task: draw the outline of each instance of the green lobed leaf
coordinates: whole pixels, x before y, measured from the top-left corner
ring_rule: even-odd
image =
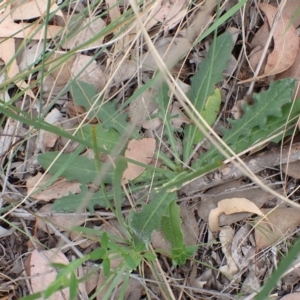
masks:
[[[98,172],[94,160],[89,159],[84,156],[78,156],[68,168],[63,171],[62,175],[68,180],[76,180],[84,184],[93,182],[96,177],[97,179]],[[49,152],[38,155],[38,161],[41,165],[45,169],[49,167],[49,172],[54,174],[60,169],[63,164],[68,158],[69,154],[59,154],[59,152]],[[112,177],[113,173],[111,169],[105,175],[103,179],[103,183],[112,183]],[[108,164],[102,163],[101,167],[104,167]],[[50,168],[50,166],[56,158],[55,162]],[[57,155],[59,157],[56,159]]]
[[[142,211],[138,213],[137,212],[133,212],[130,217],[130,225],[136,239],[136,244],[141,242],[147,245],[149,244],[151,237],[151,233],[155,230],[159,231],[161,222],[162,216],[168,215],[168,210],[169,204],[173,201],[177,199],[177,196],[175,192],[169,193],[166,192],[154,194],[153,199],[147,204],[143,205]]]
[[[202,114],[208,97],[213,94],[215,85],[223,79],[222,74],[226,68],[228,60],[230,58],[233,45],[231,36],[229,33],[220,34],[211,46],[205,59],[199,65],[197,73],[191,78],[191,88],[187,95],[199,113]],[[185,126],[184,135],[184,161],[186,161],[193,150],[196,132],[199,130],[192,124]]]
[[[98,124],[94,125],[87,124],[83,126],[82,126],[75,136],[77,136],[92,144],[92,127],[94,126],[96,132],[97,142],[98,147],[99,147],[109,150],[107,151],[112,151],[118,144],[120,140],[120,135],[116,130],[111,128],[109,129],[104,129],[102,125]]]
[[[259,94],[254,94],[254,105],[243,105],[244,113],[242,118],[235,120],[230,119],[228,120],[231,124],[231,129],[225,129],[223,139],[234,151],[239,152],[250,146],[247,141],[251,136],[253,132],[253,129],[257,128],[261,134],[261,139],[266,138],[266,134],[270,129],[269,121],[271,116],[275,120],[280,118],[283,122],[287,122],[283,117],[282,107],[286,104],[291,102],[294,90],[295,83],[295,79],[287,79],[274,82],[271,82],[269,89]],[[241,138],[243,142],[238,142]]]
[[[258,95],[254,95],[255,103],[251,106],[245,106],[245,112],[242,118],[237,120],[230,120],[232,127],[229,129],[225,129],[223,139],[231,149],[237,153],[244,151],[258,142],[263,140],[282,129],[286,124],[290,125],[296,121],[288,121],[289,116],[297,116],[300,112],[300,105],[297,103],[291,103],[295,83],[295,79],[285,79],[271,83],[268,91],[264,92]],[[221,161],[225,159],[223,155],[220,154],[216,148],[212,147],[209,151],[202,155],[200,157],[192,166],[196,170],[205,165],[209,165],[211,161]]]
[[[115,102],[114,100],[103,103],[97,113],[97,115],[102,122],[103,127],[107,129],[112,128],[113,128],[118,131],[121,135],[126,134],[128,129],[128,125],[127,121],[128,115],[127,113],[118,111],[116,107],[116,101]],[[139,132],[139,128],[135,128],[133,134],[132,132],[132,137],[136,139],[140,139],[141,137],[138,132]]]

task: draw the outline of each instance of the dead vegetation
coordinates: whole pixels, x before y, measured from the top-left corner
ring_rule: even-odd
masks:
[[[298,236],[299,218],[299,137],[298,128],[299,104],[299,41],[300,7],[298,1],[217,1],[146,1],[139,3],[132,1],[79,1],[58,3],[41,0],[14,0],[1,3],[0,41],[0,96],[1,213],[0,220],[0,299],[19,299],[52,287],[54,293],[50,299],[254,299],[269,278]],[[269,126],[274,131],[244,148],[228,149],[226,137],[236,123],[227,119],[244,121],[243,116],[252,113],[258,98],[266,102],[270,84],[288,78],[297,79],[291,104],[283,103],[275,87],[272,117],[280,118],[284,126],[276,128],[266,121],[255,128],[258,136]],[[201,110],[189,95],[191,88],[203,84],[194,80],[221,34],[228,34],[232,43],[223,76],[212,88],[214,93],[206,95]],[[271,292],[274,299],[297,299],[299,295],[299,258],[296,259]],[[179,229],[183,240],[179,254],[174,249],[174,239],[168,237],[163,229],[149,232],[145,224],[135,225],[148,207],[149,212],[145,221],[158,220]],[[193,178],[188,176],[202,167],[197,161],[212,149],[220,149],[222,162]],[[159,215],[159,207],[151,218],[151,204],[160,196],[169,206],[160,210],[175,210],[169,215]],[[141,249],[139,237],[144,234],[150,243]],[[187,141],[188,127],[193,138]],[[60,277],[59,267],[67,273]],[[60,264],[69,265],[64,270]]]

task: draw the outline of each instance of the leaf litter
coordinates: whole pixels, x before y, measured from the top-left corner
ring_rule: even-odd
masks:
[[[163,59],[178,83],[172,92],[182,90],[189,96],[191,86],[202,83],[201,76],[190,81],[191,74],[195,74],[195,58],[200,62],[214,46],[211,35],[192,48],[193,39],[210,20],[215,1],[207,1],[202,10],[203,18],[193,12],[186,2],[162,1],[146,8],[142,19],[157,51],[153,52],[149,46],[139,44],[140,30],[136,25],[131,27],[130,19],[118,25],[119,17],[129,12],[130,4],[107,1],[108,6],[92,6],[89,15],[82,15],[75,5],[70,9],[53,3],[49,8],[53,15],[44,34],[41,30],[29,31],[38,24],[34,19],[44,20],[47,9],[47,1],[26,1],[20,5],[7,6],[2,14],[6,16],[0,27],[1,42],[0,56],[6,66],[7,79],[32,98],[14,97],[14,106],[26,112],[41,114],[47,124],[66,129],[75,136],[85,140],[93,150],[80,149],[80,143],[72,141],[70,146],[68,139],[59,134],[41,129],[36,139],[34,153],[43,152],[38,157],[38,167],[32,165],[33,172],[28,169],[28,150],[25,143],[14,151],[19,142],[12,137],[19,132],[20,127],[30,135],[36,134],[29,125],[18,123],[10,118],[1,126],[0,154],[11,161],[9,165],[19,165],[22,175],[16,178],[8,165],[3,165],[7,179],[1,184],[9,200],[12,193],[27,195],[24,202],[25,212],[18,207],[11,214],[11,220],[15,223],[14,213],[20,212],[28,217],[33,206],[37,220],[31,223],[19,223],[32,239],[33,237],[51,250],[32,250],[30,256],[30,268],[26,270],[31,277],[28,289],[36,292],[46,289],[54,279],[56,271],[48,266],[53,254],[64,264],[72,263],[72,247],[89,254],[96,246],[95,242],[83,244],[84,235],[73,235],[65,253],[57,248],[59,233],[86,222],[86,215],[72,219],[68,213],[76,208],[83,198],[90,192],[92,201],[85,213],[92,217],[94,212],[106,212],[107,206],[105,198],[117,195],[113,190],[115,159],[105,153],[115,151],[142,164],[138,165],[128,162],[121,180],[130,188],[122,195],[124,214],[133,201],[145,200],[148,190],[135,190],[148,174],[147,165],[176,168],[172,163],[182,156],[181,146],[201,144],[198,150],[191,157],[191,166],[207,149],[201,145],[206,138],[199,130],[191,140],[187,139],[186,128],[195,128],[194,121],[176,97],[163,91],[163,105],[154,99],[160,91],[159,84],[153,86],[153,91],[146,90],[130,102],[126,102],[138,88],[145,86],[159,66],[156,55]],[[170,277],[189,284],[183,288],[173,287],[172,291],[176,297],[187,288],[196,298],[211,295],[218,299],[225,297],[234,299],[238,293],[250,294],[261,287],[268,274],[266,267],[260,267],[273,255],[268,251],[258,259],[262,250],[274,245],[285,251],[285,242],[291,240],[299,223],[298,210],[284,205],[271,194],[256,186],[249,186],[248,178],[230,184],[219,185],[219,191],[213,188],[198,188],[203,195],[198,199],[181,189],[178,196],[189,196],[189,203],[180,204],[181,228],[186,246],[198,245],[197,252],[185,250],[195,259],[176,269],[170,269],[170,253],[164,257],[164,249],[176,255],[170,241],[165,240],[157,223],[152,226],[158,230],[155,237],[145,226],[136,236],[151,242],[155,250],[161,251],[158,261],[162,271]],[[272,39],[260,74],[267,86],[275,74],[277,79],[294,77],[298,80],[299,39],[296,30],[299,25],[298,15],[293,13],[300,7],[296,1],[287,1],[282,14],[277,16],[278,7],[274,4],[259,3],[265,23],[256,22],[256,31],[245,41],[235,33],[234,51],[228,47],[233,64],[249,70],[245,57],[237,55],[236,43],[246,43],[256,50],[247,51],[253,72],[259,63],[263,49],[273,27]],[[204,119],[212,126],[220,119],[232,127],[242,126],[252,105],[243,104],[240,99],[246,99],[247,84],[238,90],[230,77],[226,84],[222,78],[213,83],[211,92],[195,105]],[[145,288],[146,282],[124,276],[119,277],[119,283],[127,281],[128,285],[125,295],[120,285],[115,295],[123,295],[125,299],[139,299],[143,293],[156,293],[156,297],[163,298],[165,292],[152,283]],[[79,293],[87,297],[106,282],[105,274],[93,272],[98,275],[79,287]],[[25,81],[16,75],[39,65],[41,56],[45,55],[42,43],[45,36],[49,55],[44,57],[46,74],[41,70]],[[285,183],[280,182],[280,163],[272,170],[266,168],[266,176],[274,178],[279,182],[264,181],[264,185],[270,185],[274,191],[283,194]],[[103,195],[94,181],[99,171],[95,164],[98,150],[100,164],[108,169],[102,181],[108,189]],[[69,153],[78,152],[69,168],[62,171],[54,182],[36,194],[31,192],[48,182],[70,158]],[[104,214],[98,219],[92,220],[96,227],[105,224],[107,233],[113,221]],[[297,171],[288,172],[287,165],[281,165],[287,181],[298,182]],[[165,214],[174,199],[166,198],[158,214],[169,224]],[[1,235],[4,247],[12,243],[12,226]],[[132,134],[122,148],[116,150],[121,137],[132,129]],[[135,224],[142,224],[144,214],[140,212],[128,218]],[[241,74],[225,62],[224,71],[239,78]],[[288,104],[282,100],[272,117],[278,117],[283,106]],[[299,279],[286,289],[287,293],[298,289]],[[125,261],[112,259],[112,269],[116,269]],[[35,42],[17,44],[20,40],[30,35]],[[199,272],[196,260],[202,260],[208,265]],[[269,124],[263,119],[256,127],[263,131]],[[227,121],[229,109],[239,122]],[[58,150],[64,152],[56,164],[52,165]],[[116,46],[98,52],[107,42]],[[62,291],[54,297],[68,297],[68,291]],[[234,21],[234,28],[238,33],[242,25]],[[101,300],[107,290],[103,289],[96,297]],[[122,25],[130,26],[120,38]],[[240,101],[228,102],[231,93]],[[81,269],[79,277],[83,277],[89,271]],[[21,274],[10,271],[10,276],[17,278]],[[62,212],[63,200],[69,203]],[[220,276],[214,276],[214,267],[219,271]],[[147,269],[148,278],[153,279],[153,274]],[[258,84],[255,91],[266,89]],[[41,103],[33,102],[42,95]],[[228,136],[228,131],[224,130],[220,135]],[[299,195],[295,186],[294,199]],[[246,72],[247,80],[254,77]],[[250,131],[244,135],[253,134],[255,127]],[[241,283],[240,290],[233,282]],[[169,165],[165,156],[172,158]],[[23,140],[28,138],[26,134],[22,134]],[[164,197],[158,193],[154,198]],[[191,275],[194,280],[185,280]],[[223,251],[218,251],[214,243]],[[10,264],[6,256],[5,263]]]

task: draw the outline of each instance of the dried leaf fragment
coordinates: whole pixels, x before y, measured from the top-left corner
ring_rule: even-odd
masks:
[[[220,215],[224,213],[227,215],[229,215],[242,212],[250,212],[258,215],[264,217],[264,215],[260,209],[252,202],[245,198],[233,198],[229,199],[226,199],[219,201],[218,206],[217,208],[211,210],[209,216],[208,220],[210,231],[215,232],[216,232],[223,229],[219,227],[219,219]]]
[[[294,27],[290,22],[290,19],[283,14],[279,18],[279,20],[276,26],[273,37],[274,41],[274,50],[269,54],[264,72],[264,76],[268,76],[277,74],[282,72],[288,69],[294,62],[296,58],[297,53],[299,49],[299,41],[298,37],[297,32]],[[271,5],[262,2],[259,6],[264,13],[267,19],[270,26],[272,26],[276,16],[277,12],[277,8]]]
[[[81,183],[74,181],[68,181],[64,178],[62,178],[57,180],[50,186],[44,189],[44,190],[33,195],[31,197],[38,200],[49,201],[54,199],[58,199],[64,196],[68,196],[70,192],[74,194],[80,193],[81,189],[80,187]],[[26,185],[28,194],[33,193],[33,188],[43,175],[44,177],[36,187],[37,189],[44,185],[53,175],[48,174],[44,175],[39,173],[35,176],[30,178],[26,181]]]
[[[57,249],[52,249],[50,250],[42,251],[34,250],[31,254],[30,260],[30,264],[31,286],[34,293],[40,292],[45,290],[55,279],[57,275],[57,271],[50,266],[50,263],[59,263],[67,265],[69,262],[65,255],[61,251]],[[54,300],[60,300],[69,299],[69,292],[68,288],[63,290],[55,293],[47,299]]]
[[[149,164],[153,158],[156,146],[156,140],[153,138],[144,138],[140,140],[130,140],[128,144],[127,149],[125,152],[125,156],[128,158],[132,159],[145,164]],[[123,175],[123,182],[127,184],[128,180],[132,180],[136,178],[141,174],[142,174],[145,169],[145,168],[132,163],[128,163],[128,165]]]
[[[266,214],[269,219],[262,220],[259,218],[256,222],[255,231],[256,251],[267,248],[279,240],[282,239],[291,234],[300,223],[300,215],[299,210],[294,207],[292,208],[278,208],[274,210],[268,209],[262,209],[262,213]],[[270,226],[275,230],[272,231],[270,230]]]

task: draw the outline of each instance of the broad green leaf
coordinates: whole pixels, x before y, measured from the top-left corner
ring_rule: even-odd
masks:
[[[149,244],[151,236],[152,230],[159,230],[161,222],[162,216],[168,215],[168,209],[170,202],[176,200],[177,196],[175,192],[171,193],[163,192],[165,193],[158,193],[153,195],[153,199],[149,203],[144,205],[141,212],[137,213],[138,212],[132,212],[130,219],[130,225],[133,232],[136,238],[136,244],[141,243],[141,242],[147,245]]]
[[[56,200],[53,204],[51,209],[53,210],[51,211],[62,212],[69,212],[76,211],[80,206],[85,198],[88,192],[88,188],[85,186],[81,186],[81,192],[78,194],[72,195],[74,194],[70,194],[61,198]],[[87,205],[88,210],[92,213],[94,212],[94,208],[95,206],[99,206],[105,208],[106,208],[106,202],[105,197],[102,191],[101,190],[93,194]],[[113,194],[111,193],[108,195],[109,199],[113,199]]]
[[[216,120],[220,110],[221,100],[221,94],[219,89],[215,89],[214,93],[210,96],[208,98],[205,104],[204,110],[201,114],[204,119],[210,126],[213,125]],[[199,130],[197,130],[195,134],[193,144],[197,144],[200,142],[205,138],[205,134],[203,133]]]
[[[89,84],[83,81],[77,80],[73,80],[70,85],[70,91],[73,98],[76,104],[77,105],[82,106],[88,111],[92,105],[95,100],[97,93],[97,92],[93,84]],[[93,111],[89,113],[88,118],[92,118],[96,116],[95,112]]]
[[[189,248],[185,245],[182,231],[181,230],[181,221],[179,207],[174,199],[169,205],[168,210],[168,216],[162,216],[161,224],[161,228],[167,240],[170,242],[171,246],[172,259],[173,265],[183,265],[186,261],[197,249],[197,247]]]
[[[79,156],[74,160],[73,164],[61,174],[63,176],[68,180],[77,180],[83,184],[90,183],[94,182],[95,178],[97,178],[98,173],[96,169],[96,166],[94,161],[84,156]],[[57,159],[55,158],[58,156],[59,152],[49,152],[38,155],[38,159],[39,163],[41,164],[43,168],[48,168],[52,164],[55,159],[55,163],[49,168],[49,172],[53,174],[57,172],[68,158],[70,154],[61,154]],[[103,179],[103,183],[112,183],[112,175],[113,173],[111,169],[110,171],[108,171]],[[108,163],[102,163],[101,167],[106,167]]]
[[[97,124],[95,125],[94,125],[96,133],[98,147],[100,147],[109,150],[107,151],[112,151],[117,146],[120,141],[120,135],[116,130],[111,128],[109,129],[104,129],[102,125],[101,124]],[[83,126],[82,126],[75,136],[77,136],[92,144],[92,125],[88,124],[87,124]]]
[[[216,39],[211,46],[205,59],[199,65],[197,73],[191,78],[191,88],[187,95],[199,113],[202,114],[207,100],[213,93],[215,85],[223,79],[222,74],[226,68],[227,63],[230,57],[232,49],[232,38],[229,33],[225,33],[216,38]],[[199,130],[192,124],[185,126],[184,135],[184,161],[186,161],[193,150],[196,132]]]
[[[98,117],[101,121],[103,128],[108,129],[113,128],[122,135],[127,133],[129,127],[127,121],[128,115],[124,112],[117,109],[116,100],[112,100],[104,103],[100,103],[96,105],[96,109],[89,113],[88,118]],[[73,80],[70,86],[70,90],[73,98],[76,104],[84,107],[88,112],[91,107],[96,99],[97,93],[94,86],[85,82]],[[132,135],[135,139],[139,139],[140,137],[138,128],[134,128]]]

